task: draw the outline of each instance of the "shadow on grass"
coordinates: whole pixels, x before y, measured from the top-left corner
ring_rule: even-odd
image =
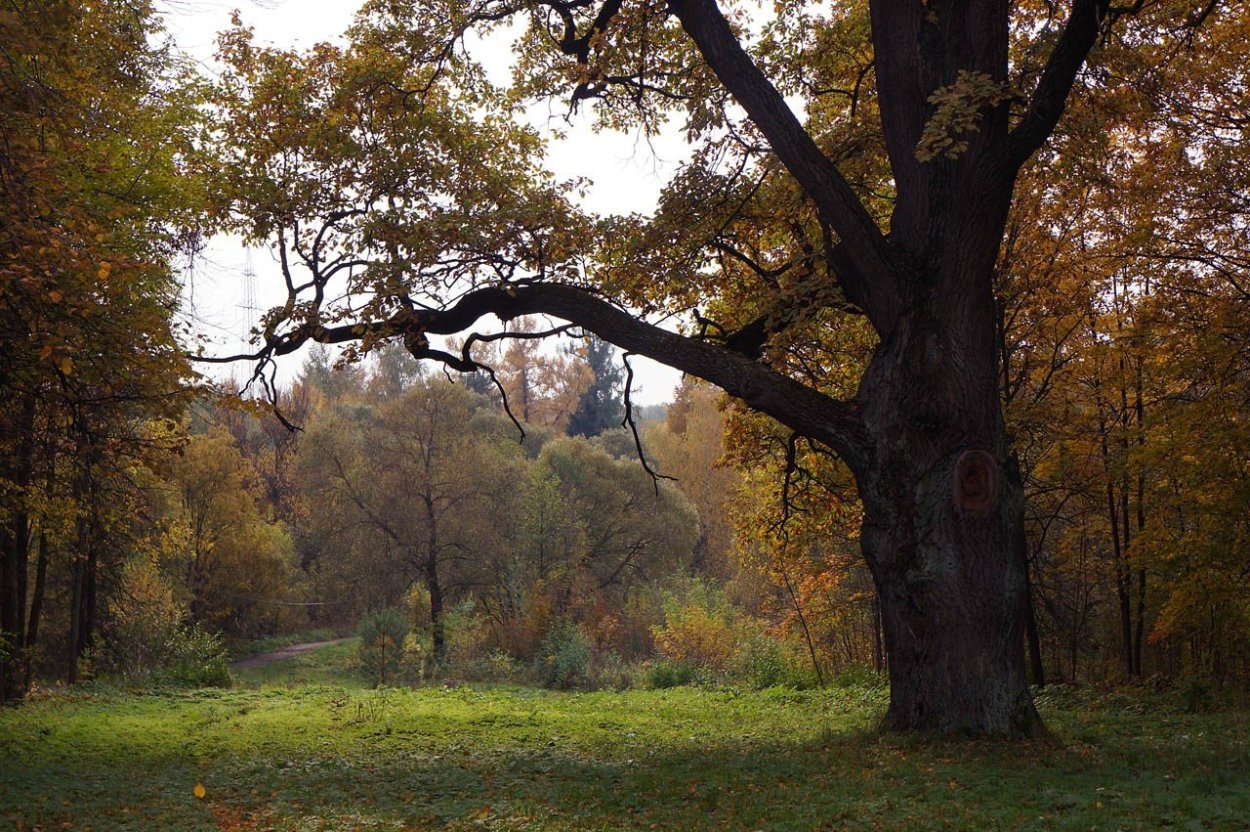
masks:
[[[1245,829],[1250,812],[1250,781],[1244,715],[1156,719],[1051,714],[1052,739],[1040,742],[925,742],[796,724],[793,742],[779,737],[674,738],[661,743],[634,736],[605,749],[531,739],[507,749],[452,735],[434,752],[429,742],[379,725],[319,751],[316,735],[296,747],[259,744],[243,752],[212,752],[154,744],[111,754],[40,755],[15,769],[12,758],[0,766],[0,815],[30,828],[351,830],[356,829],[770,829]],[[199,781],[206,785],[206,799],[196,800],[191,787]]]

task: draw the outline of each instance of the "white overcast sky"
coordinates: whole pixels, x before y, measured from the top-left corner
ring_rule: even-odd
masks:
[[[683,145],[677,136],[650,143],[634,135],[590,132],[588,114],[568,125],[563,121],[564,101],[552,104],[552,116],[569,135],[551,146],[547,164],[559,179],[585,176],[593,181],[583,205],[599,214],[652,211],[664,183],[683,157]],[[215,33],[228,27],[231,10],[239,9],[246,24],[255,28],[257,42],[282,47],[308,47],[318,42],[336,40],[347,27],[360,3],[354,0],[170,0],[164,6],[166,26],[181,50],[194,57],[209,74],[215,73]],[[247,331],[262,311],[283,301],[283,283],[269,251],[260,248],[248,252],[236,239],[215,239],[197,262],[184,291],[186,307],[201,332],[212,338],[212,351],[229,354],[243,349]],[[643,358],[634,358],[636,403],[643,404],[670,401],[679,373]],[[508,55],[505,43],[493,44],[498,56],[487,56],[488,67],[506,77]],[[243,276],[249,260],[256,275],[256,303],[248,305]],[[302,359],[291,355],[281,367],[280,378],[291,379]],[[232,370],[238,377],[248,372],[241,366]],[[547,117],[545,112],[532,117],[540,123]]]

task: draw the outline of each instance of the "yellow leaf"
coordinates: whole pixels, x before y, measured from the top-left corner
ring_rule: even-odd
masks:
[[[97,275],[100,279],[106,279],[110,274],[112,267],[111,263],[106,262],[102,262],[99,267]]]
[[[73,369],[73,359],[67,356],[61,358],[59,362],[59,366],[61,373],[67,376],[72,375]]]
[[[197,783],[192,790],[195,797],[202,800],[206,797],[206,789],[202,783]]]

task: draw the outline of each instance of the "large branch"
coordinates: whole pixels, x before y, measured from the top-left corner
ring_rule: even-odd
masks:
[[[1011,133],[1008,146],[1009,164],[1017,168],[1042,146],[1054,130],[1065,108],[1068,97],[1090,51],[1096,42],[1109,8],[1105,0],[1074,0],[1071,12],[1058,41],[1048,60],[1024,116]]]
[[[861,470],[868,451],[866,435],[853,404],[833,399],[731,349],[668,331],[641,320],[584,289],[560,284],[537,283],[475,289],[447,309],[404,311],[382,321],[328,327],[306,324],[272,341],[256,353],[212,360],[265,360],[292,353],[309,340],[332,345],[370,337],[403,337],[415,354],[443,360],[458,369],[475,369],[475,364],[427,347],[426,335],[449,335],[467,332],[479,319],[492,314],[505,321],[526,315],[543,314],[569,321],[632,353],[642,355],[705,380],[806,437],[832,448],[855,471]]]
[[[886,330],[897,311],[896,269],[888,242],[864,206],[832,161],[822,152],[774,86],[745,51],[714,0],[669,0],[669,7],[719,79],[767,139],[773,151],[815,203],[824,221],[836,232],[848,257],[838,277],[849,300],[864,310],[879,329]]]

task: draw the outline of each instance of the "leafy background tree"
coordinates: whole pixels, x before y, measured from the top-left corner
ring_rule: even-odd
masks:
[[[43,660],[60,663],[74,679],[79,656],[96,640],[106,589],[121,563],[111,554],[127,544],[129,513],[138,500],[127,481],[135,466],[169,451],[169,432],[154,426],[176,418],[187,400],[189,372],[172,315],[178,291],[175,263],[192,239],[201,194],[188,170],[199,123],[200,88],[164,41],[158,20],[148,4],[4,3],[0,36],[6,47],[0,66],[0,109],[5,115],[0,145],[0,317],[3,321],[0,372],[0,484],[5,506],[0,518],[0,630],[11,647],[9,659],[0,664],[0,701],[21,697]]]

